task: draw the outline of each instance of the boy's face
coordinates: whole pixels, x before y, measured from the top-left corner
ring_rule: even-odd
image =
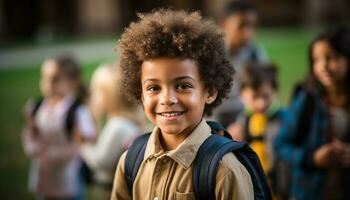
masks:
[[[250,87],[243,88],[241,91],[241,97],[242,101],[246,108],[255,113],[264,113],[267,111],[273,100],[275,92],[273,88],[267,83],[265,83],[257,89],[254,89]]]
[[[231,50],[234,50],[242,48],[248,44],[253,39],[255,32],[257,22],[258,18],[257,13],[254,11],[248,11],[244,12],[238,12],[227,17],[225,21],[224,20],[223,28],[225,32],[226,36],[226,40],[227,44]]]
[[[186,59],[164,58],[155,59],[143,62],[141,69],[142,101],[146,115],[152,123],[159,127],[163,135],[167,134],[181,138],[187,137],[197,125],[201,121],[206,103],[211,103],[215,100],[217,92],[209,92],[204,86],[203,82],[201,81],[197,65],[192,60]]]

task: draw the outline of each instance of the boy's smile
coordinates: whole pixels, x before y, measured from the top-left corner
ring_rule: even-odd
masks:
[[[176,143],[175,146],[181,143],[201,121],[206,103],[211,103],[215,100],[216,92],[211,96],[201,80],[197,66],[194,61],[187,59],[165,58],[159,58],[143,62],[141,69],[142,101],[146,115],[150,120],[153,123],[158,126],[161,131],[161,136],[166,146],[173,146],[167,141],[171,141],[170,143]]]

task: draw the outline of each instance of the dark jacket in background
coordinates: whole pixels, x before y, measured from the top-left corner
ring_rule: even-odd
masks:
[[[300,91],[293,101],[287,113],[282,121],[282,125],[276,138],[274,146],[277,156],[288,161],[292,166],[292,184],[290,193],[296,200],[323,199],[324,195],[327,190],[324,186],[327,170],[318,168],[313,164],[313,155],[315,151],[323,145],[329,142],[328,134],[329,126],[329,118],[327,112],[327,107],[319,95],[309,95],[304,91]],[[344,191],[345,199],[350,199],[350,168],[344,168]],[[348,130],[346,136],[345,142],[350,143],[350,130]],[[308,112],[312,113],[310,118],[306,120],[302,117]],[[301,124],[304,123],[304,130],[297,131]],[[306,103],[308,98],[312,98],[312,103]]]

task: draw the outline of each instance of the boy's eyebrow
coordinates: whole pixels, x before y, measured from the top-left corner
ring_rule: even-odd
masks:
[[[185,79],[190,79],[194,81],[196,80],[192,77],[190,76],[179,76],[181,77],[177,77],[173,80],[176,81],[177,81]],[[155,81],[154,82],[160,81],[159,80],[154,78],[150,78],[145,80],[144,79],[143,83]]]
[[[149,78],[151,79],[147,79],[143,81],[143,83],[150,82],[155,82],[159,79],[155,79]]]
[[[195,81],[195,79],[193,77],[189,76],[181,76],[174,79],[176,81],[186,79],[190,79]]]

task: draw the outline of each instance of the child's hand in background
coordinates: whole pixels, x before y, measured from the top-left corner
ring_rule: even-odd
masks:
[[[329,168],[335,165],[336,165],[338,159],[337,158],[337,153],[333,144],[331,143],[327,143],[316,150],[313,157],[315,165],[320,168]]]
[[[338,161],[342,166],[343,167],[350,167],[350,144],[348,143],[346,143],[340,140],[335,140],[333,143],[334,149],[336,153],[338,156]]]
[[[36,125],[34,117],[33,118],[32,114],[34,107],[34,102],[31,100],[29,100],[25,105],[23,109],[23,114],[26,124],[27,129],[29,129],[29,131],[27,131],[27,134],[33,134],[31,135],[35,137],[39,135],[38,130],[37,125]]]
[[[73,131],[73,140],[79,145],[81,145],[85,143],[96,143],[97,138],[95,133],[93,136],[88,137],[83,135],[81,131],[80,132],[79,128],[75,127]]]

